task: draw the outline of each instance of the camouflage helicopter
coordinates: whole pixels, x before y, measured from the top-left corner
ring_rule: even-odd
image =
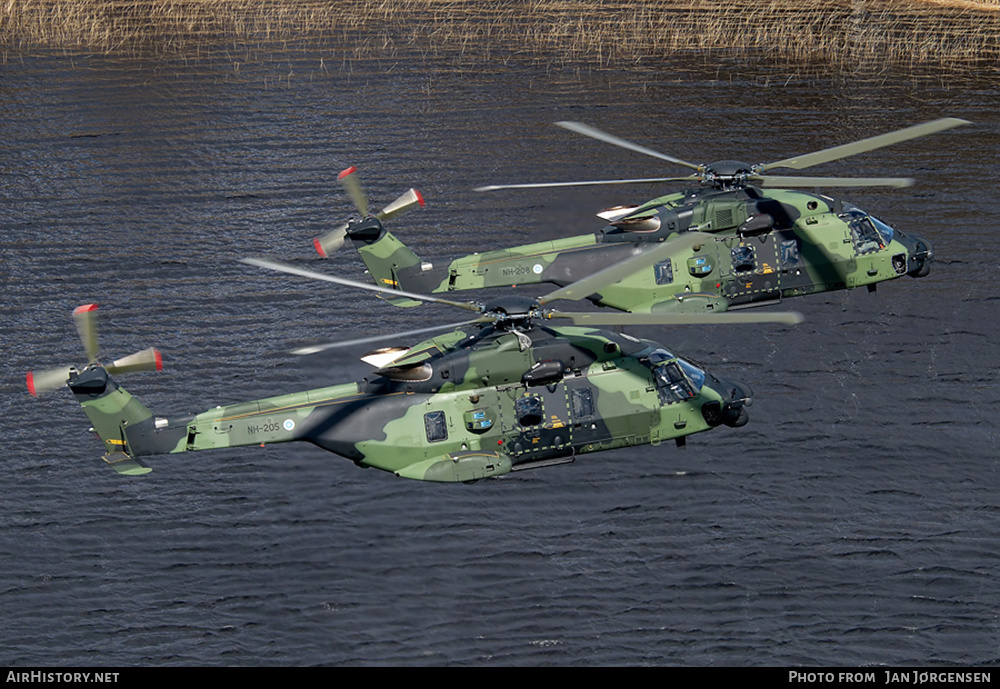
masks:
[[[672,440],[683,447],[686,436],[721,426],[739,427],[747,423],[751,392],[747,385],[725,380],[653,342],[592,326],[638,323],[800,322],[798,313],[739,313],[711,315],[657,315],[558,311],[547,305],[558,299],[578,300],[606,281],[635,268],[626,263],[537,299],[510,296],[483,305],[405,293],[406,298],[450,305],[474,313],[469,321],[397,334],[400,338],[454,327],[411,348],[379,348],[362,359],[377,368],[370,379],[209,409],[192,417],[158,417],[116,383],[110,373],[160,368],[160,355],[153,349],[103,367],[98,361],[93,304],[74,311],[90,362],[84,368],[64,367],[27,375],[31,394],[67,385],[84,409],[106,450],[105,461],[122,474],[143,474],[151,470],[140,462],[144,456],[302,440],[349,459],[361,467],[376,467],[402,477],[436,482],[469,482],[518,470],[571,462],[580,454]],[[379,287],[260,259],[244,259],[247,264],[376,291]],[[552,319],[569,319],[573,326],[548,325]],[[312,353],[336,344],[309,348],[299,353]]]
[[[898,230],[852,204],[798,188],[879,186],[902,187],[913,184],[910,178],[850,178],[771,175],[779,167],[799,170],[967,124],[963,119],[943,118],[851,143],[774,162],[754,165],[727,160],[701,165],[684,161],[576,122],[555,123],[571,131],[694,170],[682,177],[481,186],[479,191],[678,181],[696,186],[634,206],[610,208],[597,214],[608,224],[595,233],[463,256],[440,268],[424,261],[385,228],[382,221],[424,201],[413,189],[377,215],[370,215],[353,167],[340,175],[361,214],[313,241],[319,255],[327,256],[350,238],[378,286],[431,293],[547,282],[561,287],[636,253],[657,251],[660,258],[589,297],[594,303],[633,313],[706,313],[773,303],[789,297],[863,286],[874,292],[877,283],[903,276],[927,276],[934,251],[928,239]],[[414,306],[413,300],[396,299],[396,305]]]

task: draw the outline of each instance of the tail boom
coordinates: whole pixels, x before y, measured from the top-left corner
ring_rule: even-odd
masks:
[[[144,456],[305,440],[310,440],[309,433],[317,418],[312,415],[320,408],[357,399],[359,390],[355,383],[214,408],[192,417],[169,419],[156,416],[138,400],[118,385],[102,366],[92,366],[77,374],[71,374],[68,385],[87,415],[106,450],[104,460],[121,474],[139,474],[151,471],[137,460]]]

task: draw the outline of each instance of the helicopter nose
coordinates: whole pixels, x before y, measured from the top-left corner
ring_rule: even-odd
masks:
[[[714,401],[708,402],[702,406],[702,414],[706,421],[713,427],[723,424],[733,428],[741,427],[747,424],[750,419],[746,408],[752,405],[752,391],[746,384],[719,380],[717,385],[712,387],[722,396],[722,401]]]
[[[909,235],[913,242],[913,245],[909,252],[907,270],[907,274],[913,277],[924,277],[928,275],[930,271],[930,264],[933,258],[933,247],[930,241],[918,235]]]
[[[733,383],[730,392],[730,398],[723,406],[723,423],[731,427],[741,427],[747,424],[749,420],[747,407],[752,405],[752,391],[746,384],[738,383]]]

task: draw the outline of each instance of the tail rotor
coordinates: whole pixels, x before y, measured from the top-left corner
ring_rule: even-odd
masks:
[[[26,378],[26,383],[29,393],[36,397],[45,392],[57,389],[67,384],[73,374],[101,365],[98,360],[99,350],[96,323],[98,304],[92,303],[78,307],[72,312],[88,363],[81,370],[74,366],[66,366],[36,371],[28,371]],[[151,347],[116,360],[103,368],[110,374],[162,370],[162,356],[157,349]]]
[[[411,188],[381,210],[373,215],[369,213],[367,197],[359,180],[356,167],[353,166],[342,171],[338,176],[338,180],[349,196],[361,216],[360,220],[350,220],[338,226],[329,232],[313,240],[314,247],[319,255],[325,259],[343,245],[347,236],[355,226],[373,218],[380,222],[405,212],[417,206],[423,207],[426,203],[418,190]]]

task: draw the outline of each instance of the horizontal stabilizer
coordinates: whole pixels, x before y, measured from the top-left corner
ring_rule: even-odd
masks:
[[[422,302],[404,297],[391,296],[390,294],[385,293],[381,293],[376,295],[379,298],[395,307],[406,308],[410,308],[420,306]]]
[[[117,473],[125,475],[142,475],[150,473],[152,469],[143,465],[137,460],[127,454],[120,452],[105,454],[103,458]]]

